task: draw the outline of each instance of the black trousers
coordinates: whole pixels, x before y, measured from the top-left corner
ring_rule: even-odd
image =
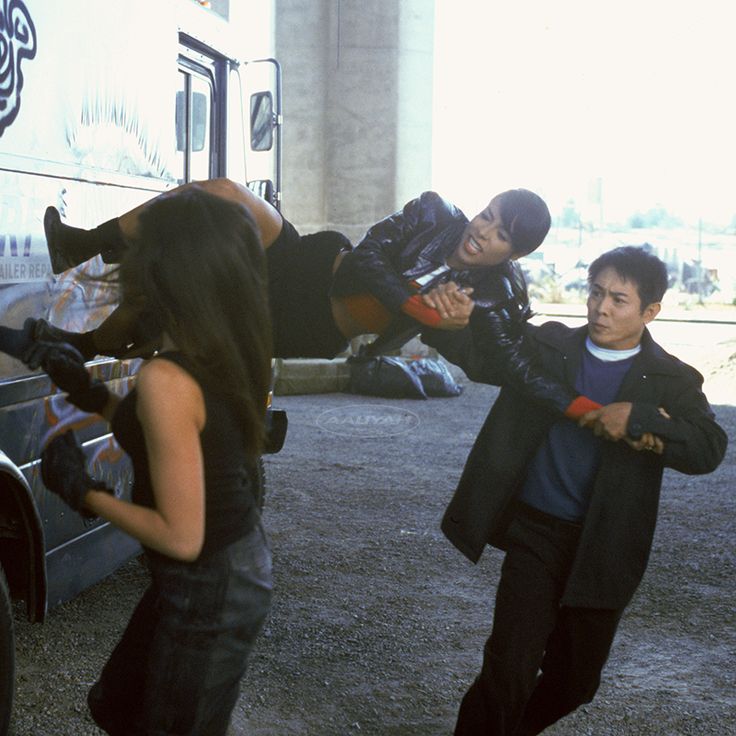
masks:
[[[577,547],[581,527],[521,506],[508,531],[508,545],[496,596],[492,633],[485,644],[482,671],[462,699],[454,736],[532,736],[592,699],[600,683],[600,674],[608,656],[622,612],[616,610],[564,607],[560,603]]]

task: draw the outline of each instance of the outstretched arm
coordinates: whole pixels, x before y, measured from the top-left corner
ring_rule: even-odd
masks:
[[[500,384],[508,386],[534,399],[572,419],[578,419],[592,409],[601,408],[599,403],[579,394],[571,386],[547,373],[537,359],[536,352],[527,337],[525,316],[521,321],[514,310],[514,304],[506,308],[475,310],[471,316],[470,323],[473,340],[483,359],[493,365]]]
[[[421,335],[423,342],[437,349],[446,360],[459,366],[472,381],[494,385],[507,385],[534,398],[574,419],[600,405],[578,395],[572,388],[549,377],[536,367],[534,353],[525,336],[525,322],[512,317],[513,310],[498,308],[498,310],[474,309],[469,317],[473,327],[456,332],[442,332],[438,330],[425,330]]]
[[[92,378],[85,366],[83,356],[71,345],[63,343],[36,342],[25,357],[27,365],[33,370],[40,367],[46,372],[55,385],[68,393],[67,401],[86,412],[98,414],[110,422],[120,400],[118,396],[108,390],[104,383]]]

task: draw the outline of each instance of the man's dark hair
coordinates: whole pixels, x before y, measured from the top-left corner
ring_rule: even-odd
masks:
[[[497,198],[500,217],[504,227],[510,235],[512,248],[515,255],[527,255],[540,246],[550,229],[551,219],[549,210],[543,199],[533,192],[522,188],[504,191]]]
[[[635,283],[640,299],[642,312],[649,304],[661,302],[668,285],[668,278],[666,265],[656,256],[641,247],[629,246],[622,246],[606,252],[592,262],[588,270],[588,283],[592,283],[600,272],[609,267],[614,269],[622,279]]]

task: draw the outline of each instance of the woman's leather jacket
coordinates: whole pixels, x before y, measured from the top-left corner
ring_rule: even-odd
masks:
[[[403,209],[372,226],[355,249],[344,258],[333,280],[332,295],[338,297],[368,292],[374,296],[391,312],[399,314],[404,303],[410,297],[443,281],[452,281],[476,289],[473,297],[476,303],[492,307],[502,303],[514,302],[520,307],[527,302],[524,278],[515,263],[507,262],[493,267],[460,271],[447,267],[446,260],[457,247],[468,220],[461,211],[434,192],[424,192],[421,196],[406,204]]]
[[[563,412],[577,395],[572,389],[543,374],[525,348],[522,333],[523,324],[531,315],[524,277],[519,266],[511,261],[487,268],[457,270],[447,267],[446,260],[458,246],[468,220],[461,211],[434,192],[424,192],[401,210],[372,226],[355,249],[344,257],[334,276],[331,296],[340,297],[369,292],[396,316],[388,334],[378,339],[386,349],[392,337],[406,340],[422,331],[422,340],[437,348],[444,357],[464,368],[472,380],[508,385],[547,403]],[[406,299],[446,281],[473,288],[474,307],[468,329],[453,331],[424,328],[400,310]]]

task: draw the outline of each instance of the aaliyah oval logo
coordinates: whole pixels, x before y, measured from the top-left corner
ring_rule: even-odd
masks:
[[[374,404],[364,405],[360,404],[335,408],[322,412],[317,419],[317,425],[326,431],[343,436],[347,435],[367,438],[392,436],[404,433],[416,428],[419,424],[419,417],[413,412],[403,408]]]

